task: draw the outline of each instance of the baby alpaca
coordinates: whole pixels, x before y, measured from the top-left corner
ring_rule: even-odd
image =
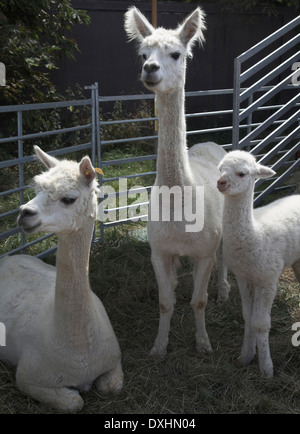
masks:
[[[90,247],[96,213],[98,188],[95,178],[95,172],[88,157],[84,157],[80,163],[66,160],[60,161],[48,155],[36,146],[35,153],[49,170],[35,177],[36,197],[21,207],[18,222],[25,233],[34,233],[38,231],[55,232],[58,236],[57,264],[56,268],[28,255],[17,255],[0,260],[0,321],[6,325],[6,347],[0,347],[0,360],[16,367],[16,380],[18,388],[32,397],[61,411],[68,412],[79,411],[85,403],[79,394],[80,390],[88,390],[94,381],[97,390],[104,392],[121,390],[123,383],[120,349],[108,316],[100,300],[90,289],[88,273]]]
[[[269,332],[271,325],[271,309],[277,290],[278,280],[285,267],[292,266],[296,277],[300,283],[300,195],[294,195],[277,200],[272,203],[253,210],[253,200],[254,184],[256,179],[272,177],[275,173],[273,170],[256,162],[255,158],[250,154],[244,151],[233,151],[224,157],[219,166],[221,175],[218,181],[218,190],[224,194],[225,198],[223,221],[223,254],[228,266],[236,276],[241,295],[245,325],[244,340],[239,361],[245,364],[250,363],[254,356],[257,347],[260,370],[262,374],[268,377],[273,377],[273,365],[269,348]]]

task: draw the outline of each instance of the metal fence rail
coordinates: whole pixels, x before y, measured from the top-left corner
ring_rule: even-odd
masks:
[[[300,85],[295,77],[299,75],[296,70],[300,65],[300,53],[299,49],[300,35],[298,30],[300,23],[300,16],[299,16],[235,59],[233,111],[233,149],[246,149],[257,156],[262,164],[269,163],[274,170],[279,174],[265,187],[268,182],[260,180],[256,182],[256,188],[261,186],[255,197],[255,205],[259,204],[268,194],[278,188],[286,178],[297,169],[300,164],[298,153],[300,149],[300,129],[299,125],[300,113]],[[282,100],[281,104],[274,105],[275,100]],[[248,125],[247,130],[241,129],[242,125]],[[268,49],[270,54],[265,54]],[[253,122],[256,117],[257,121]]]

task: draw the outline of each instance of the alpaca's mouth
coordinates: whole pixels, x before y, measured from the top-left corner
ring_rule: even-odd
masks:
[[[40,221],[39,223],[35,224],[37,225],[32,226],[28,226],[20,225],[24,233],[29,234],[36,232],[37,230],[41,225]]]
[[[150,87],[154,87],[158,85],[161,81],[162,80],[155,81],[149,80],[145,80],[144,82],[146,86]]]

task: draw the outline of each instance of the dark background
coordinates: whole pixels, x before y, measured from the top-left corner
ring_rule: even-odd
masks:
[[[147,17],[151,22],[151,2],[85,0],[73,0],[72,4],[75,8],[87,10],[91,18],[91,24],[87,26],[76,26],[72,35],[78,42],[81,53],[77,55],[76,63],[63,59],[59,70],[54,73],[54,80],[61,91],[78,83],[82,86],[98,82],[100,90],[100,95],[106,96],[147,92],[139,81],[139,76],[141,65],[140,60],[136,54],[136,48],[134,42],[128,43],[123,24],[124,14],[129,6],[136,5]],[[207,23],[206,40],[202,48],[195,46],[193,59],[188,60],[186,91],[228,88],[233,88],[233,70],[234,58],[239,55],[298,15],[293,8],[280,8],[278,16],[269,16],[259,8],[255,8],[248,12],[230,11],[219,6],[202,2],[190,4],[171,2],[158,2],[158,26],[169,28],[175,28],[191,12],[199,5],[203,8],[207,15],[206,19]]]

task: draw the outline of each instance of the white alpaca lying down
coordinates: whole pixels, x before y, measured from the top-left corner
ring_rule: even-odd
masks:
[[[23,255],[17,255],[0,259],[0,320],[6,326],[6,347],[0,347],[0,359],[16,367],[16,379],[19,389],[36,399],[63,411],[71,412],[80,410],[84,403],[78,391],[88,390],[94,381],[97,389],[104,392],[121,390],[123,383],[120,349],[109,319],[99,298],[91,291],[89,283],[89,254],[97,204],[97,184],[95,178],[95,172],[88,157],[84,157],[80,163],[66,160],[60,161],[51,157],[35,146],[36,154],[49,170],[35,177],[36,198],[21,207],[18,222],[26,234],[39,231],[54,232],[58,235],[57,267],[53,267],[34,257]]]
[[[296,277],[300,283],[300,195],[294,195],[277,200],[270,204],[253,210],[253,195],[255,179],[272,177],[276,172],[258,163],[252,155],[244,151],[233,151],[224,157],[219,166],[221,175],[218,181],[218,190],[224,194],[225,198],[223,221],[223,238],[224,258],[237,279],[241,295],[245,325],[244,342],[239,360],[247,365],[253,359],[257,346],[260,369],[263,375],[273,377],[273,365],[270,354],[269,345],[269,332],[271,325],[271,309],[277,290],[278,280],[285,267],[292,266]]]

